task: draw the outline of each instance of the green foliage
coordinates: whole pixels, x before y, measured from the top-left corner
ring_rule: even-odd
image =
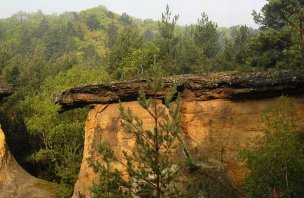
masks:
[[[225,173],[220,173],[216,171],[210,171],[197,168],[193,169],[189,169],[182,173],[182,175],[186,175],[188,177],[183,177],[179,180],[181,180],[183,184],[180,189],[183,193],[183,197],[190,198],[196,198],[201,197],[214,198],[212,197],[219,198],[233,198],[237,197],[233,189],[230,185],[230,183],[227,179]]]
[[[123,13],[120,18],[121,23],[126,26],[129,25],[133,24],[132,23],[131,18],[128,14],[124,13]]]
[[[202,13],[200,18],[197,23],[194,27],[193,32],[193,36],[196,44],[202,49],[204,53],[208,58],[212,58],[216,56],[218,54],[219,50],[219,45],[218,41],[219,39],[219,35],[217,31],[217,26],[214,22],[210,21],[208,16],[206,13]]]
[[[287,57],[291,55],[288,51],[284,51],[291,41],[290,38],[290,33],[287,29],[278,31],[278,30],[271,29],[267,31],[265,31],[260,33],[258,37],[252,39],[248,44],[253,56],[251,60],[250,61],[250,65],[257,67],[259,67],[258,66],[267,68],[281,65],[285,63],[285,65],[291,67],[290,63],[286,62],[287,58]]]
[[[194,39],[191,34],[186,32],[185,34],[181,36],[179,43],[178,42],[177,47],[179,49],[177,52],[176,61],[179,66],[176,70],[178,74],[191,74],[195,73],[196,74],[208,71],[212,68],[210,62],[205,55],[203,50],[200,49],[200,47],[196,45]]]
[[[303,25],[304,17],[304,3],[300,0],[269,0],[266,5],[263,6],[261,13],[253,12],[254,19],[260,26],[262,33],[256,40],[253,39],[254,52],[258,52],[253,56],[257,56],[257,61],[252,65],[259,64],[266,67],[272,67],[274,66],[287,68],[292,67],[303,67],[304,51],[304,29]],[[254,45],[255,41],[257,45]]]
[[[130,109],[125,109],[122,105],[120,106],[121,118],[121,125],[125,133],[130,135],[136,143],[133,151],[123,151],[123,159],[118,159],[109,146],[105,143],[101,144],[99,151],[102,155],[103,159],[103,165],[98,162],[93,162],[93,166],[100,176],[99,184],[94,184],[91,190],[94,197],[106,197],[111,195],[113,197],[121,197],[125,196],[130,197],[173,197],[177,192],[174,183],[180,169],[177,165],[177,160],[172,159],[171,155],[178,143],[180,118],[180,102],[178,97],[176,102],[172,103],[173,98],[176,96],[176,86],[165,95],[163,106],[157,98],[157,93],[163,89],[164,85],[161,81],[161,76],[158,72],[154,74],[151,80],[148,80],[148,85],[151,90],[151,98],[147,99],[147,97],[143,90],[140,91],[140,95],[138,99],[139,105],[148,112],[153,120],[153,129],[148,129],[144,128],[143,121],[136,116]],[[128,174],[128,178],[123,178],[120,171],[112,168],[114,162],[123,166]]]
[[[179,17],[180,16],[176,15],[171,18],[171,12],[168,5],[167,4],[165,12],[162,15],[161,21],[158,22],[158,29],[160,34],[158,39],[156,41],[156,46],[158,47],[160,51],[158,57],[158,61],[160,66],[161,65],[166,73],[166,74],[171,75],[175,73],[177,73],[177,69],[175,61],[176,57],[178,38],[175,34],[176,24]]]
[[[231,35],[227,39],[225,50],[217,59],[217,69],[224,69],[233,70],[240,67],[244,67],[263,68],[288,68],[303,68],[304,48],[304,34],[303,27],[304,15],[303,2],[299,0],[268,0],[261,10],[261,14],[253,10],[253,16],[255,21],[260,27],[260,31],[257,35],[251,30],[243,25],[235,32],[231,32]]]
[[[303,144],[300,137],[300,133],[297,131],[296,122],[292,119],[293,115],[292,105],[291,107],[286,98],[282,98],[279,105],[275,107],[263,115],[264,132],[264,136],[259,138],[255,143],[254,147],[245,149],[241,152],[241,158],[251,170],[251,174],[247,177],[245,186],[246,197],[301,197],[304,195],[303,186],[304,165]]]
[[[197,24],[184,27],[177,25],[178,15],[173,16],[168,5],[159,22],[147,19],[143,21],[132,17],[125,13],[121,15],[112,12],[101,6],[80,12],[67,12],[60,15],[46,15],[39,11],[35,13],[18,12],[8,19],[0,19],[0,80],[14,84],[14,94],[7,99],[5,104],[0,107],[1,123],[7,132],[7,139],[11,150],[19,163],[23,165],[33,175],[60,183],[63,187],[62,194],[67,196],[71,194],[71,187],[75,181],[75,176],[79,166],[83,141],[81,133],[87,110],[75,110],[58,115],[56,106],[50,102],[51,93],[84,83],[97,82],[116,79],[128,79],[141,78],[151,74],[154,58],[158,59],[158,66],[162,67],[164,75],[184,74],[218,70],[228,70],[249,71],[256,68],[294,68],[303,66],[303,3],[297,0],[269,0],[262,10],[261,14],[255,13],[254,17],[261,26],[260,33],[245,26],[218,29],[216,23],[209,20],[207,14],[203,13]]]
[[[97,30],[101,28],[101,26],[98,20],[97,19],[96,15],[90,15],[88,19],[87,20],[87,25],[90,30]]]
[[[71,196],[73,186],[76,180],[82,158],[83,136],[84,121],[85,121],[87,110],[81,109],[72,111],[58,115],[57,106],[50,100],[52,93],[59,91],[84,83],[100,82],[106,80],[106,74],[101,70],[86,70],[83,68],[76,66],[66,72],[60,72],[57,76],[47,78],[40,88],[40,91],[35,94],[30,96],[26,96],[25,100],[20,104],[26,126],[28,131],[33,138],[40,140],[40,148],[33,153],[29,159],[37,163],[42,164],[47,168],[40,177],[55,181],[62,184],[62,188],[61,197],[67,197]]]
[[[234,46],[233,46],[235,51],[232,52],[234,52],[235,60],[238,63],[243,64],[246,58],[248,57],[249,53],[248,44],[249,40],[253,37],[253,34],[250,29],[246,26],[240,26],[240,27],[236,32],[236,34],[234,42]]]
[[[159,28],[160,36],[165,39],[170,39],[174,38],[174,32],[177,20],[178,20],[179,16],[177,15],[176,15],[171,19],[171,12],[168,5],[167,5],[164,13],[162,13],[162,17],[160,22],[158,24]]]
[[[118,160],[114,155],[113,151],[109,145],[104,144],[100,144],[98,152],[103,155],[104,165],[102,165],[97,162],[91,161],[92,166],[95,172],[99,174],[99,181],[98,183],[94,183],[91,187],[92,197],[95,198],[106,198],[111,197],[116,198],[131,197],[131,192],[128,190],[131,186],[128,181],[127,181],[122,177],[122,173],[115,169],[111,168],[111,164],[112,160]]]
[[[109,56],[109,62],[110,62],[108,70],[109,70],[109,73],[113,72],[115,80],[116,79],[122,79],[123,77],[125,68],[122,66],[125,66],[123,62],[125,58],[131,58],[132,55],[134,58],[134,53],[137,49],[142,47],[143,43],[143,39],[142,37],[136,29],[137,28],[131,27],[127,27],[123,29],[123,30],[118,36],[116,42],[112,48],[112,50]]]
[[[153,63],[153,62],[155,55],[159,53],[159,49],[154,45],[149,43],[150,44],[143,45],[141,48],[132,50],[132,52],[127,55],[127,56],[123,58],[117,71],[117,73],[119,73],[121,77],[121,79],[127,79],[140,78],[144,78],[144,76],[148,75],[151,69],[150,67]]]
[[[248,26],[236,26],[229,28],[228,35],[227,32],[224,38],[223,49],[220,55],[216,59],[216,70],[240,70],[244,70],[245,67],[247,71],[253,70],[253,61],[257,59],[253,54],[252,46],[249,44],[257,44],[253,41],[256,36],[256,32],[251,28],[246,27]]]

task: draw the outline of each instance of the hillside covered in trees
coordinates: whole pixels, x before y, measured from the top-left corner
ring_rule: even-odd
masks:
[[[303,2],[297,1],[269,1],[263,8],[261,13],[254,11],[253,16],[255,20],[260,26],[259,31],[242,25],[228,28],[220,27],[208,17],[207,13],[201,13],[196,24],[185,26],[177,25],[178,13],[171,13],[169,6],[165,8],[158,21],[136,19],[126,13],[121,15],[114,13],[102,6],[78,12],[69,12],[59,15],[46,15],[39,11],[35,13],[19,12],[8,18],[0,20],[0,81],[12,84],[14,88],[14,92],[0,108],[0,121],[5,132],[10,149],[16,159],[27,171],[36,176],[61,185],[60,196],[67,197],[71,195],[77,176],[82,158],[84,122],[87,114],[87,109],[78,109],[69,111],[62,114],[57,113],[58,108],[51,100],[52,94],[80,84],[118,80],[127,80],[143,78],[150,73],[154,62],[162,69],[164,76],[192,74],[198,74],[215,71],[236,71],[243,72],[256,70],[279,69],[300,69],[304,67],[304,31]]]

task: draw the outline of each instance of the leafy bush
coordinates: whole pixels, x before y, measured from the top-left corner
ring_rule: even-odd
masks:
[[[247,197],[304,197],[304,182],[303,178],[304,174],[304,147],[301,141],[300,134],[297,130],[296,123],[293,118],[293,113],[292,106],[287,102],[286,98],[282,98],[279,105],[267,112],[263,116],[264,132],[264,136],[259,138],[255,144],[255,146],[242,150],[240,157],[251,171],[251,174],[246,179],[244,186],[245,193]]]
[[[40,177],[60,183],[62,187],[60,193],[60,197],[70,197],[73,191],[73,186],[76,181],[82,158],[82,154],[84,138],[83,132],[84,124],[87,114],[87,109],[78,109],[60,114],[57,113],[58,108],[50,99],[54,92],[59,91],[81,84],[86,83],[101,82],[107,79],[106,75],[102,69],[88,70],[78,66],[76,66],[66,72],[60,72],[57,76],[47,78],[40,89],[40,91],[31,96],[27,96],[21,104],[23,114],[26,126],[31,136],[32,140],[36,140],[35,144],[36,144],[35,148],[37,148],[29,158],[32,161],[44,166],[44,171],[40,172]]]

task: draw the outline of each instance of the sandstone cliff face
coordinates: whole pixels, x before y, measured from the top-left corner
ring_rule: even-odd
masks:
[[[251,143],[253,139],[262,134],[260,115],[265,110],[278,102],[278,98],[270,98],[272,99],[244,101],[230,101],[221,99],[205,101],[183,102],[182,108],[183,120],[183,137],[195,160],[207,162],[212,165],[223,168],[226,172],[230,180],[234,184],[238,184],[244,177],[247,171],[237,159],[237,155],[241,148]],[[86,195],[89,195],[88,189],[98,177],[89,166],[88,159],[91,158],[98,160],[99,159],[97,151],[98,145],[102,142],[109,142],[116,154],[121,153],[122,149],[128,149],[132,148],[132,141],[130,141],[120,127],[120,123],[119,104],[113,104],[105,105],[101,104],[95,106],[89,113],[86,123],[85,130],[85,144],[83,160],[78,180],[75,186],[75,196],[79,192]],[[304,98],[291,97],[289,100],[294,106],[296,110],[296,117],[299,122],[301,128],[304,129]],[[148,124],[153,122],[147,113],[139,106],[137,102],[123,102],[122,105],[132,110],[143,122]]]
[[[295,111],[295,117],[298,121],[300,129],[304,129],[304,101],[303,94],[304,76],[301,72],[281,71],[279,72],[240,74],[232,73],[220,73],[200,76],[182,77],[176,77],[166,80],[166,88],[174,82],[178,84],[178,88],[182,93],[182,108],[183,122],[181,126],[183,130],[183,137],[188,148],[195,160],[206,162],[214,166],[222,168],[227,174],[231,183],[235,185],[240,183],[248,172],[236,158],[241,148],[252,143],[253,139],[262,134],[261,113],[278,102],[279,98],[282,94],[289,95],[289,101],[293,104]],[[145,87],[145,81],[138,81],[88,85],[69,90],[56,96],[55,100],[61,104],[62,110],[81,106],[90,105],[91,109],[86,122],[85,131],[85,144],[83,160],[78,180],[74,189],[74,198],[79,192],[85,195],[89,195],[88,187],[98,178],[89,166],[87,158],[100,159],[97,153],[97,147],[100,142],[109,142],[117,155],[123,149],[132,149],[132,140],[126,137],[120,126],[120,120],[118,99],[123,100],[122,105],[131,110],[148,125],[153,122],[148,114],[134,101],[137,96],[137,92],[140,86]],[[159,96],[163,95],[164,90]]]
[[[54,193],[56,189],[55,185],[49,182],[35,178],[22,169],[18,164],[10,153],[5,142],[5,137],[3,132],[0,127],[0,197],[7,198],[23,198],[27,197],[34,198],[40,198],[55,197]]]
[[[10,153],[5,140],[5,136],[0,124],[0,198],[23,198],[27,197],[32,198],[40,198],[55,197],[54,193],[56,189],[55,185],[49,182],[42,180],[33,177],[21,168]],[[0,101],[5,96],[9,95],[11,92],[10,86],[0,85]]]

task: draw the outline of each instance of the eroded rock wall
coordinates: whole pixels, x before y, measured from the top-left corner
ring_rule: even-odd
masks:
[[[215,166],[223,168],[232,184],[235,185],[242,181],[248,171],[237,159],[238,154],[241,148],[252,143],[257,136],[262,135],[261,113],[273,105],[277,104],[279,97],[264,99],[257,99],[238,101],[224,99],[204,100],[183,100],[182,107],[183,122],[181,126],[183,130],[183,137],[190,152],[195,159],[206,162],[206,161]],[[112,104],[103,104],[95,105],[89,112],[85,127],[85,142],[84,155],[78,179],[74,189],[74,197],[78,197],[78,193],[89,195],[89,188],[92,184],[92,182],[97,181],[98,177],[89,166],[88,159],[100,160],[97,151],[98,145],[102,142],[108,142],[111,146],[117,155],[124,149],[128,150],[133,148],[133,141],[129,139],[120,127],[120,121],[119,104],[114,103]],[[302,96],[296,97],[289,97],[289,101],[293,104],[295,111],[294,115],[298,122],[300,129],[304,129],[304,100]],[[130,109],[148,126],[153,124],[152,120],[146,111],[142,109],[135,100],[130,102],[123,102],[122,105]]]
[[[7,198],[23,198],[27,197],[36,198],[46,198],[55,197],[55,193],[57,186],[51,183],[34,177],[29,174],[21,168],[10,153],[6,144],[5,139],[5,135],[0,127],[0,197]]]
[[[183,137],[190,152],[196,160],[207,162],[224,170],[227,174],[231,183],[235,185],[242,181],[247,171],[237,159],[237,155],[242,147],[251,144],[256,137],[262,134],[261,113],[269,107],[277,102],[280,96],[287,95],[295,110],[295,117],[298,121],[299,127],[303,130],[304,92],[304,72],[293,70],[271,70],[267,71],[242,73],[236,72],[207,73],[200,75],[183,75],[164,78],[164,88],[155,95],[160,100],[173,84],[177,85],[177,89],[181,93],[183,121],[181,126],[183,130]],[[136,80],[83,85],[58,93],[54,94],[53,101],[60,105],[60,112],[79,107],[91,107],[85,127],[85,142],[84,155],[79,177],[74,190],[74,198],[78,192],[88,195],[88,188],[97,177],[89,166],[88,157],[98,161],[97,147],[101,141],[109,142],[117,155],[121,149],[132,149],[132,142],[129,138],[124,136],[120,126],[118,101],[122,101],[124,106],[128,107],[147,124],[151,123],[151,119],[144,110],[140,108],[136,101],[140,86],[149,97],[153,93],[145,80],[140,79]]]
[[[28,173],[21,167],[19,165],[11,154],[8,147],[6,143],[5,135],[0,124],[0,198],[46,198],[55,197],[55,193],[58,187],[58,186],[49,182],[36,178],[32,176]],[[12,87],[8,85],[0,84],[0,103],[3,98],[11,94],[12,92]]]

